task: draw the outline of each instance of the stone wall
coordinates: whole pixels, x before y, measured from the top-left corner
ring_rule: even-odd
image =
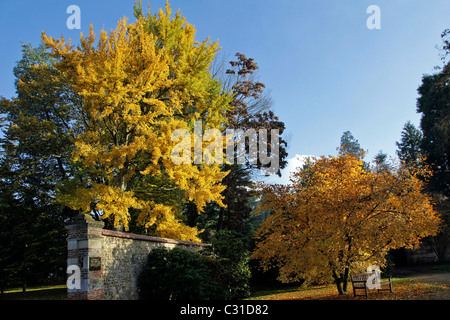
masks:
[[[197,250],[209,245],[206,244],[140,235],[103,229],[103,223],[95,220],[89,215],[79,215],[67,226],[68,234],[68,266],[77,265],[81,272],[81,289],[68,289],[68,299],[75,300],[97,300],[101,299],[112,300],[134,300],[139,298],[137,283],[138,277],[147,260],[148,253],[153,249],[161,246],[171,249],[178,246],[191,250]]]

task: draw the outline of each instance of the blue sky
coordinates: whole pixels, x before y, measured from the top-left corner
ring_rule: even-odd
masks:
[[[293,158],[297,155],[324,155],[335,154],[342,133],[349,129],[364,149],[368,150],[367,159],[371,159],[380,149],[394,157],[402,126],[409,120],[418,126],[420,117],[415,111],[417,92],[423,74],[433,72],[433,67],[441,64],[436,46],[440,44],[440,34],[446,28],[450,28],[450,0],[369,0],[271,0],[171,0],[171,6],[174,12],[178,9],[197,30],[197,39],[202,40],[209,36],[220,43],[223,53],[231,58],[237,52],[253,57],[260,67],[259,80],[265,84],[274,101],[274,111],[286,125],[289,142],[289,157]],[[126,16],[133,20],[133,0],[45,0],[41,1],[23,0],[10,1],[0,0],[1,57],[0,62],[0,95],[9,98],[15,95],[12,69],[20,57],[20,42],[39,44],[42,30],[54,37],[63,35],[77,43],[80,31],[87,33],[92,22],[96,31],[114,29],[119,18]],[[81,30],[69,30],[66,26],[67,15],[66,10],[69,5],[78,5],[81,10]],[[372,4],[381,7],[381,30],[370,30],[365,25],[370,15],[365,10]],[[165,0],[151,1],[152,12],[164,7]],[[146,10],[146,0],[142,4]]]

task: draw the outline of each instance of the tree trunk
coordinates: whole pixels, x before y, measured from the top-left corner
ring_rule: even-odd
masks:
[[[186,204],[186,211],[187,221],[187,225],[191,227],[195,227],[197,226],[198,218],[199,216],[197,207],[195,203],[191,201]]]
[[[348,280],[349,271],[349,267],[347,267],[349,266],[345,267],[345,271],[344,272],[342,281],[343,283],[343,291],[346,295],[347,294]]]
[[[341,278],[340,278],[335,270],[333,270],[333,277],[335,281],[336,286],[339,293],[339,295],[344,295],[343,289],[342,286]]]
[[[343,295],[347,294],[348,283],[348,279],[349,269],[347,266],[344,271],[344,273],[341,273],[339,276],[336,270],[333,270],[333,277],[335,281],[337,289],[339,293],[339,295]]]
[[[222,230],[223,226],[223,222],[225,211],[226,210],[222,207],[220,207],[219,212],[219,216],[217,224],[217,231],[218,231]]]

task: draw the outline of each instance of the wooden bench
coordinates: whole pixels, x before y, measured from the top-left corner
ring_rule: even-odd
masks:
[[[373,273],[363,273],[359,274],[351,275],[351,279],[353,290],[354,297],[359,296],[363,296],[368,297],[368,293],[367,280],[372,274]],[[392,294],[392,284],[391,277],[387,277],[388,281],[381,281],[380,288],[378,291],[385,291],[389,290]],[[355,290],[364,290],[366,294],[361,294],[357,295]],[[388,288],[385,287],[387,286]]]

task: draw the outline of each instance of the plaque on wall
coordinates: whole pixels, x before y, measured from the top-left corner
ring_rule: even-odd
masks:
[[[89,257],[89,271],[96,271],[101,270],[101,258],[99,257]]]

